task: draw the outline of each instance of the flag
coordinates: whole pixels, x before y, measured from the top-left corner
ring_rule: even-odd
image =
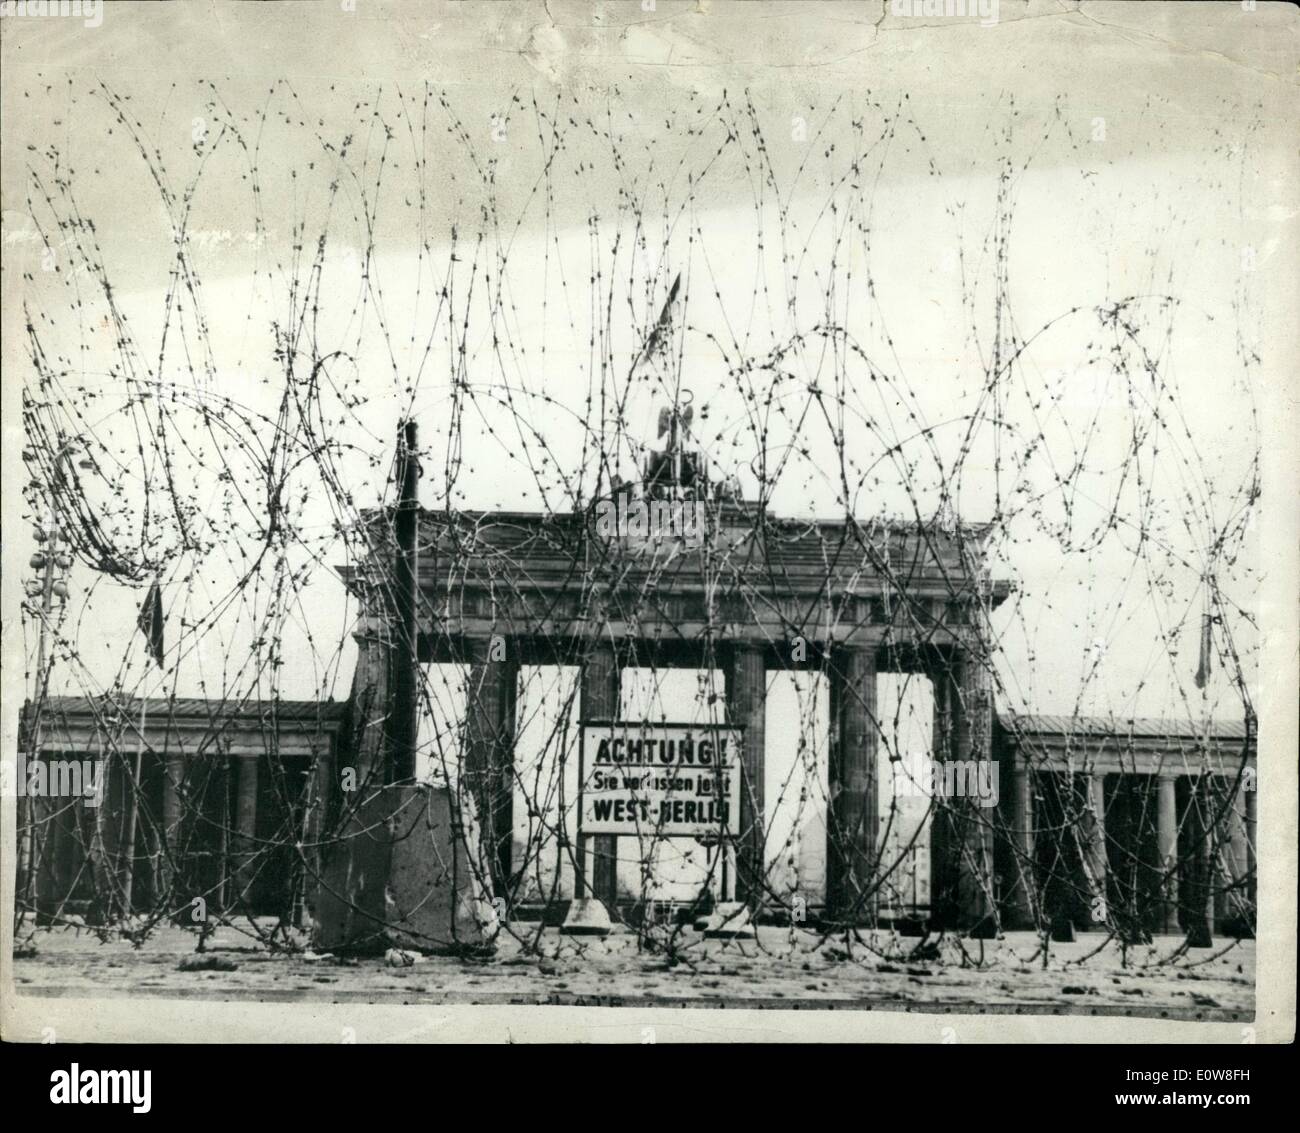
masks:
[[[163,667],[164,638],[161,594],[157,578],[151,585],[137,619],[137,625],[148,641],[150,653],[159,666]]]
[[[675,278],[659,317],[649,335],[645,345],[634,366],[634,370],[649,359],[663,352],[666,348],[673,318],[673,308],[678,296],[681,282],[680,273]]]
[[[1204,689],[1208,682],[1211,671],[1213,646],[1212,633],[1213,616],[1207,613],[1203,615],[1198,668],[1195,675],[1195,682],[1198,689]]]

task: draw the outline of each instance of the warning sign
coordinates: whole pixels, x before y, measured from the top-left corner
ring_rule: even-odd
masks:
[[[743,732],[735,727],[633,723],[583,724],[581,740],[581,779],[579,831],[584,834],[683,836],[732,835],[739,834],[740,760]]]

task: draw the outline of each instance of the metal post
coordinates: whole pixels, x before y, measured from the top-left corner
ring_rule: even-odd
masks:
[[[394,665],[389,736],[391,744],[388,781],[394,783],[414,779],[417,723],[418,621],[418,462],[415,454],[417,437],[417,423],[408,420],[399,428],[397,470],[399,493],[394,522],[396,553],[393,576],[395,627]]]
[[[130,796],[127,802],[126,828],[123,839],[126,862],[123,877],[123,914],[128,917],[133,913],[133,883],[135,864],[135,848],[138,806],[138,793],[141,789],[142,761],[145,739],[148,700],[147,696],[141,698],[141,708],[139,738],[134,755],[132,781],[129,785]]]

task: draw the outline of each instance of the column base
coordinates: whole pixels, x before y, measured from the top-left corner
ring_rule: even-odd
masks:
[[[756,939],[756,931],[749,908],[743,902],[730,901],[718,903],[712,913],[696,922],[696,928],[703,932],[706,939]]]
[[[978,916],[937,916],[931,920],[930,927],[932,931],[943,931],[973,939],[989,940],[997,938],[1001,933],[1002,927],[997,918],[990,915]]]
[[[606,936],[612,931],[611,919],[604,903],[596,898],[577,898],[571,901],[564,922],[559,929],[563,935],[585,936]]]
[[[1050,938],[1053,943],[1074,943],[1076,939],[1076,933],[1072,919],[1067,915],[1057,915],[1052,918],[1050,925]]]

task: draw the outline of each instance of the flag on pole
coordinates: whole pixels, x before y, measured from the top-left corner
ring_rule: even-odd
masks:
[[[147,639],[150,653],[159,666],[163,667],[164,638],[162,605],[160,587],[155,577],[142,606],[136,623]]]
[[[649,359],[663,352],[667,346],[674,313],[674,306],[679,294],[681,279],[679,273],[675,278],[659,317],[647,338],[645,345],[634,366],[634,370]]]
[[[1211,674],[1213,649],[1212,629],[1213,617],[1208,613],[1204,613],[1202,620],[1202,629],[1200,643],[1199,665],[1194,678],[1198,689],[1205,689]]]

